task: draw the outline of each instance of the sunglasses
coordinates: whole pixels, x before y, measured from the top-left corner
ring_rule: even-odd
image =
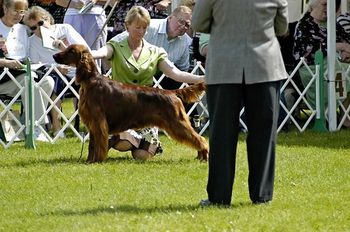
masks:
[[[41,20],[37,23],[38,24],[30,27],[29,26],[30,30],[35,31],[38,27],[43,26],[44,22],[45,21]]]

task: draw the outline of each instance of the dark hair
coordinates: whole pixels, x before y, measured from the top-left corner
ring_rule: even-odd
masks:
[[[340,8],[341,4],[341,0],[336,0],[336,13]]]
[[[3,0],[0,0],[0,17],[1,19],[4,15],[3,4]]]

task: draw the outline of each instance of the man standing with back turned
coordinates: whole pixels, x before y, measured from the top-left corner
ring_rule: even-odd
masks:
[[[266,203],[272,200],[273,194],[275,163],[275,148],[277,133],[280,81],[287,78],[278,41],[276,36],[286,34],[288,26],[287,0],[201,0],[196,2],[192,18],[192,23],[194,30],[210,34],[206,64],[207,98],[210,122],[209,143],[210,141],[209,171],[207,187],[208,199],[200,202],[201,206],[216,205],[222,205],[227,206],[231,204],[232,190],[235,175],[236,151],[239,129],[239,114],[242,102],[245,108],[248,133],[246,141],[249,173],[248,182],[250,198],[254,204]]]

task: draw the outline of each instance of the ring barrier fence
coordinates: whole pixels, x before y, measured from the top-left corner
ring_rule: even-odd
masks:
[[[14,142],[19,140],[20,135],[26,132],[25,129],[29,127],[23,122],[20,120],[18,112],[18,106],[16,111],[12,110],[15,104],[20,104],[22,92],[27,96],[25,92],[27,88],[16,80],[16,79],[11,73],[8,68],[4,68],[3,72],[0,75],[0,80],[7,75],[11,78],[7,81],[13,81],[13,84],[17,86],[18,90],[17,94],[14,96],[9,96],[0,94],[0,110],[1,108],[0,115],[1,124],[0,131],[0,141],[1,145],[5,148],[9,148]],[[10,135],[5,138],[5,134]]]
[[[343,69],[336,72],[335,81],[336,97],[337,95],[336,103],[337,103],[339,107],[339,111],[345,113],[340,113],[339,121],[337,125],[337,130],[340,130],[344,124],[345,120],[350,120],[350,104],[345,100],[348,96],[349,97],[350,77],[350,65],[345,65],[339,61],[337,59],[336,63],[337,61],[338,66],[342,68]]]
[[[20,84],[6,67],[0,75],[0,81],[7,73],[10,77],[10,81],[14,82],[18,88],[17,94],[10,98],[3,99],[0,93],[0,119],[3,124],[5,118],[12,120],[15,125],[15,129],[9,138],[4,139],[0,132],[0,143],[4,148],[8,148],[20,137],[21,133],[25,133],[25,137],[30,137],[26,142],[26,146],[30,148],[36,147],[30,143],[33,137],[33,129],[29,130],[31,125],[38,127],[52,144],[59,140],[59,135],[67,130],[71,130],[73,136],[76,136],[80,141],[84,142],[88,139],[88,135],[86,135],[74,127],[74,121],[78,116],[78,111],[77,107],[70,113],[65,112],[56,105],[58,100],[69,92],[75,98],[79,101],[79,95],[72,85],[76,78],[69,80],[59,70],[53,63],[43,77],[50,76],[54,71],[58,76],[66,85],[57,98],[53,101],[40,87],[40,81],[37,82],[32,80],[31,75],[27,75],[24,87]],[[323,98],[319,97],[319,91],[315,91],[318,99],[316,107],[312,107],[306,96],[306,92],[314,85],[318,87],[327,80],[327,70],[324,71],[325,75],[319,76],[323,73],[322,66],[317,64],[314,72],[302,58],[281,86],[281,94],[286,95],[287,92],[293,92],[294,100],[291,105],[280,99],[280,110],[285,112],[285,116],[280,121],[278,128],[278,133],[282,130],[284,126],[295,126],[299,132],[303,132],[312,126],[311,124],[321,119],[321,124],[326,123],[327,117],[327,107],[322,113],[320,110],[325,104]],[[31,124],[29,120],[22,118],[32,118],[33,114],[28,114],[33,107],[32,104],[25,104],[25,116],[18,118],[14,112],[21,99],[21,95],[25,90],[25,96],[29,95],[31,85],[35,90],[40,91],[43,98],[49,102],[45,114]],[[344,93],[346,97],[346,81],[350,82],[350,67],[336,74],[336,90],[340,97],[334,100],[339,104],[339,109],[345,112],[340,119],[336,129],[340,130],[346,119],[350,119],[350,108],[343,103]],[[195,103],[188,109],[187,113],[194,122],[198,126],[197,130],[199,134],[203,134],[210,125],[209,117],[205,97],[201,95],[201,100]],[[43,122],[51,110],[56,110],[62,118],[60,131],[54,136],[48,132],[47,128],[42,127]],[[305,67],[312,78],[304,88],[300,88],[297,84],[294,78],[301,67]],[[196,62],[191,73],[204,74],[205,70],[200,61]],[[154,83],[153,87],[162,89],[161,82],[165,77],[164,73],[159,79],[154,78]],[[242,129],[248,130],[244,120],[244,107],[240,113],[240,122]],[[185,82],[180,88],[188,86]],[[110,75],[110,71],[105,75]],[[2,125],[2,129],[7,126]],[[325,116],[323,120],[321,116]]]
[[[75,99],[79,99],[79,94],[72,86],[75,80],[75,78],[68,80],[59,70],[56,65],[53,64],[44,75],[43,80],[45,76],[50,76],[50,74],[55,72],[62,81],[64,82],[65,86],[61,92],[56,98],[55,100],[52,100],[50,96],[48,96],[45,92],[41,90],[43,96],[49,103],[45,113],[38,121],[43,121],[46,115],[48,115],[51,110],[56,110],[61,118],[62,123],[62,127],[55,136],[51,136],[43,127],[40,127],[41,130],[49,140],[52,143],[54,143],[64,131],[68,129],[68,128],[72,130],[73,134],[77,137],[82,141],[84,140],[84,136],[79,132],[77,128],[74,127],[74,121],[78,116],[78,109],[76,108],[73,113],[69,116],[62,112],[62,110],[57,106],[57,102],[63,97],[70,91]]]

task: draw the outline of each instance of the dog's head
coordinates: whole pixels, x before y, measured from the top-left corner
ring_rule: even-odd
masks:
[[[82,45],[74,44],[69,46],[63,51],[55,54],[54,53],[53,57],[56,62],[60,64],[64,64],[78,67],[80,63],[86,63],[91,55],[89,50],[86,46]]]
[[[53,55],[54,60],[58,63],[77,67],[77,71],[76,82],[79,84],[84,80],[91,78],[91,74],[97,72],[97,69],[93,58],[88,48],[89,47],[87,47],[83,45],[74,44],[69,46],[63,51]]]

